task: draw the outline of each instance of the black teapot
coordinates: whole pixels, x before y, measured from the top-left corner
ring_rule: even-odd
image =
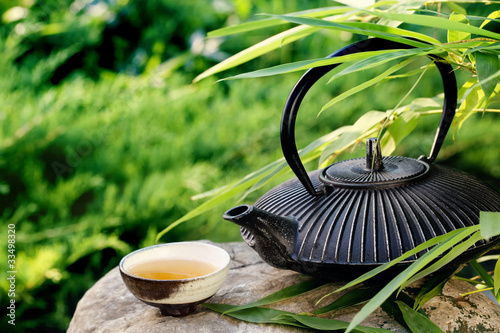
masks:
[[[281,125],[281,137],[282,149],[286,160],[297,177],[274,188],[257,201],[253,206],[243,205],[233,208],[224,213],[223,218],[240,225],[242,238],[270,265],[328,279],[336,280],[354,277],[396,258],[420,244],[436,236],[445,234],[455,229],[479,224],[479,211],[500,211],[500,194],[483,182],[460,171],[433,164],[454,117],[457,101],[456,81],[452,67],[443,59],[434,55],[429,55],[440,72],[444,89],[444,105],[441,119],[430,155],[416,159],[396,156],[381,156],[380,148],[375,138],[367,140],[367,157],[337,162],[323,169],[307,173],[300,159],[295,142],[295,122],[301,101],[313,83],[338,65],[329,65],[311,69],[302,76],[291,92],[284,108]],[[350,45],[330,55],[334,57],[360,52],[391,49],[406,49],[412,46],[377,38],[370,38]],[[458,266],[490,249],[497,243],[481,241],[465,252],[452,265]],[[402,262],[397,268],[402,269],[417,259],[418,254]]]

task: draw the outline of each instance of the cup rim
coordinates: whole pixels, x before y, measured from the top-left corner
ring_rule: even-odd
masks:
[[[127,254],[120,260],[119,267],[120,272],[132,278],[146,281],[167,282],[186,282],[193,281],[208,277],[217,274],[226,269],[229,265],[231,260],[228,252],[220,247],[210,244],[201,242],[189,241],[181,241],[179,242],[175,242],[158,244],[138,249]],[[154,248],[169,246],[181,245],[182,244],[192,244],[210,247],[215,248],[221,251],[226,260],[224,265],[220,266],[217,270],[205,275],[190,278],[178,279],[150,279],[135,275],[125,269],[124,266],[125,261],[132,256],[138,253],[150,250]]]

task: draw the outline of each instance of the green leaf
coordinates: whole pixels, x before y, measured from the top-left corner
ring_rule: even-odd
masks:
[[[392,6],[387,9],[387,11],[400,13],[404,13],[413,14],[416,10],[416,9],[420,8],[425,5],[427,1],[423,0],[411,0],[407,1],[398,1]],[[393,21],[386,19],[381,19],[376,23],[381,25],[397,27],[401,24],[401,22]]]
[[[223,80],[242,79],[264,77],[299,71],[322,66],[345,63],[353,61],[357,61],[368,58],[372,56],[392,52],[392,50],[384,50],[382,51],[372,51],[362,52],[331,58],[327,58],[313,59],[301,61],[279,65],[263,69],[245,73],[222,79]]]
[[[357,8],[363,8],[374,5],[375,4],[375,0],[361,0],[363,1],[355,0],[339,0],[335,2],[337,2],[345,5],[345,6]]]
[[[349,323],[343,321],[331,319],[322,318],[313,316],[293,314],[283,314],[275,319],[288,318],[286,317],[292,318],[298,322],[312,329],[323,331],[337,331],[335,330],[343,331],[347,328]],[[366,327],[360,326],[356,326],[353,332],[366,333],[387,333],[391,331],[379,328]]]
[[[486,52],[494,53],[498,54],[498,51],[495,51],[500,49],[500,42],[495,43],[491,42],[482,43],[482,45],[472,46],[471,46],[462,53],[466,55],[470,53],[473,53],[477,51],[482,50]]]
[[[389,296],[381,305],[381,309],[398,322],[399,324],[408,329],[408,327],[406,323],[402,313],[399,307],[395,301],[400,301],[406,304],[411,307],[414,303],[413,298],[408,295],[408,294],[404,292],[394,293]],[[420,312],[423,310],[416,310]]]
[[[280,315],[290,313],[285,311],[270,308],[254,307],[252,308],[244,309],[237,311],[231,312],[226,315],[241,320],[254,323],[265,324],[265,323],[290,325],[304,328],[308,327],[297,322],[295,325],[289,319],[283,320],[278,319]],[[222,313],[228,312],[232,309],[238,306],[226,304],[204,303],[203,306],[207,307],[207,308],[217,312]]]
[[[205,71],[196,77],[193,81],[196,82],[217,73],[234,67],[258,57],[259,56],[271,51],[279,48],[282,46],[309,35],[320,30],[319,28],[306,26],[298,26],[268,38],[230,57]]]
[[[180,224],[185,222],[210,210],[245,190],[254,184],[268,173],[286,163],[283,158],[281,159],[269,164],[262,168],[246,176],[241,180],[224,187],[220,189],[219,193],[210,199],[200,205],[172,223],[167,227],[157,234],[156,241],[158,242],[161,237]]]
[[[346,126],[342,127],[342,135],[336,140],[329,144],[327,148],[323,150],[320,160],[320,164],[329,156],[348,145],[354,140],[356,139],[373,127],[382,122],[387,116],[386,112],[375,111],[371,111],[366,113],[362,116],[351,126]]]
[[[448,30],[448,37],[447,39],[449,43],[470,39],[472,35],[468,32],[463,32],[452,30]],[[464,23],[468,25],[469,22],[466,16],[462,14],[456,13],[452,13],[449,18],[451,21]]]
[[[476,61],[476,68],[478,79],[485,96],[486,100],[488,100],[495,88],[498,82],[498,79],[493,79],[496,77],[489,78],[499,72],[500,68],[497,54],[489,54],[478,51],[474,53]]]
[[[432,238],[424,243],[420,244],[413,249],[404,253],[404,254],[399,257],[372,270],[364,274],[352,281],[348,283],[341,288],[338,289],[334,292],[339,292],[346,289],[361,283],[373,277],[397,264],[402,261],[427,249],[441,243],[445,243],[453,240],[453,244],[470,235],[472,233],[478,230],[478,226],[473,226],[475,227],[471,227],[454,230],[446,234],[437,236]],[[436,247],[434,247],[432,250],[436,251]],[[455,237],[459,239],[455,241]],[[419,259],[420,261],[423,257]]]
[[[493,237],[500,235],[500,213],[496,212],[488,212],[480,211],[480,232],[482,237],[487,240]]]
[[[493,279],[494,277],[494,294],[497,298],[497,299],[499,298],[500,282],[500,257],[495,264]]]
[[[410,111],[402,112],[401,115],[394,120],[392,124],[388,127],[380,143],[382,148],[382,155],[389,156],[395,149],[403,139],[407,136],[415,129],[419,119],[419,113]]]
[[[451,279],[454,274],[456,270],[452,269],[453,270],[446,270],[442,272],[439,272],[434,275],[428,280],[426,282],[415,298],[414,309],[417,310],[423,306],[427,301],[438,295],[442,292],[444,285]]]
[[[484,98],[484,93],[479,85],[473,85],[473,81],[468,81],[470,82],[465,83],[461,90],[463,89],[465,90],[463,94],[465,98],[459,107],[457,111],[457,115],[454,120],[454,125],[460,129],[465,121],[473,114],[475,109],[478,109],[481,104],[483,104]],[[462,90],[458,93],[461,94]]]
[[[299,155],[303,163],[305,164],[310,161],[317,158],[321,155],[321,148],[329,142],[333,142],[345,131],[346,127],[341,127],[325,135],[314,141],[299,151]],[[272,177],[280,173],[287,167],[287,163],[283,161],[283,162],[274,169],[262,177],[256,182],[252,186],[243,196],[242,198],[244,198],[249,194],[262,186]]]
[[[400,301],[396,301],[399,307],[408,326],[413,333],[443,333],[443,331],[426,316],[414,310],[410,307],[404,303]]]
[[[313,314],[318,315],[327,313],[333,311],[339,310],[345,308],[362,303],[367,301],[374,296],[379,291],[381,287],[375,283],[374,285],[366,287],[362,287],[354,289],[345,294],[334,301],[330,304],[314,311]]]
[[[344,69],[332,77],[329,82],[330,82],[339,77],[345,75],[355,72],[375,67],[397,59],[413,56],[421,55],[425,55],[431,53],[436,49],[428,48],[397,50],[393,50],[389,53],[375,55],[359,61],[348,67]]]
[[[342,321],[315,317],[313,316],[297,314],[285,311],[269,308],[255,307],[234,311],[230,311],[238,306],[223,304],[204,303],[204,306],[212,310],[229,316],[241,320],[254,323],[263,324],[279,324],[292,326],[311,329],[328,330],[339,330],[344,331],[347,327],[349,323]],[[389,333],[389,331],[383,329],[359,326],[357,326],[354,331],[358,333]]]
[[[344,31],[364,35],[383,38],[389,40],[401,42],[401,43],[417,47],[428,47],[428,44],[416,40],[405,38],[409,33],[406,30],[379,25],[364,23],[346,23],[334,22],[322,19],[318,19],[285,15],[272,15],[272,16],[289,22],[317,28]],[[435,41],[435,39],[430,39],[430,37],[419,34],[417,34],[418,38],[422,38],[425,40]],[[415,34],[413,31],[411,34]]]
[[[380,82],[386,78],[393,73],[406,66],[414,60],[414,58],[411,58],[393,66],[377,76],[339,95],[331,100],[322,107],[320,114],[326,109],[343,100],[348,97],[357,93],[363,90]]]
[[[347,26],[354,27],[374,32],[376,31],[379,32],[407,38],[409,37],[417,39],[421,41],[436,45],[441,45],[440,41],[434,38],[424,34],[409,30],[405,29],[387,26],[373,23],[363,22],[343,22]],[[420,45],[422,47],[429,46],[422,43],[416,44],[409,44],[416,46]]]
[[[245,22],[237,25],[214,30],[207,33],[207,37],[211,38],[215,37],[219,37],[237,34],[280,25],[286,24],[283,20],[274,18],[267,18],[269,19],[256,20],[258,21]],[[299,16],[318,17],[323,17],[331,15],[343,14],[353,9],[342,6],[336,6],[334,7],[329,7],[319,8],[297,12],[288,14],[291,15]]]
[[[480,232],[476,232],[469,237],[469,238],[462,242],[458,244],[453,246],[448,252],[431,265],[423,269],[424,267],[417,273],[406,281],[400,288],[400,290],[404,287],[422,278],[435,272],[444,267],[451,262],[456,258],[462,254],[474,244],[481,240]],[[463,238],[458,240],[458,242],[462,240]]]
[[[498,10],[490,13],[487,17],[489,19],[483,20],[485,21],[481,24],[480,28],[484,28],[487,24],[493,21],[497,21],[498,22],[497,18],[500,17],[500,10]]]
[[[208,38],[232,35],[279,25],[286,24],[283,20],[271,18],[272,19],[264,19],[256,21],[246,22],[234,26],[226,27],[212,31],[207,34]],[[342,14],[352,11],[351,16],[357,15],[358,10],[344,6],[336,6],[334,7],[327,7],[317,8],[286,14],[288,15],[314,17],[326,17],[326,16]],[[393,1],[379,1],[370,7],[374,8],[386,5],[395,2]],[[329,16],[330,21],[334,19]]]
[[[352,320],[350,325],[346,333],[360,323],[374,311],[395,291],[406,283],[411,278],[429,264],[459,242],[478,229],[476,225],[470,227],[454,230],[458,232],[458,233],[451,232],[441,236],[446,236],[443,242],[435,246],[394,278],[374,297],[361,309]],[[348,285],[355,283],[356,280],[349,283]]]
[[[380,11],[364,11],[367,13],[379,17],[397,21],[401,21],[406,23],[430,27],[438,29],[450,30],[470,33],[495,39],[500,40],[500,34],[459,22],[452,21],[444,18],[426,15],[410,14],[404,14]]]
[[[244,309],[270,304],[288,299],[302,294],[323,286],[326,282],[315,279],[312,279],[287,287],[276,292],[259,300],[242,305],[234,307],[222,313],[227,314],[231,312],[238,311]]]
[[[439,110],[441,111],[443,99],[443,95],[438,95],[438,96],[431,98],[417,98],[411,101],[411,102],[408,106],[410,111],[419,112],[430,111],[435,110]]]
[[[463,15],[467,15],[466,9],[461,6],[453,2],[445,1],[446,5],[453,11],[455,12]]]
[[[494,281],[493,279],[485,269],[476,261],[478,260],[470,260],[470,265],[474,270],[481,278],[484,283],[487,287],[493,287],[494,285]]]

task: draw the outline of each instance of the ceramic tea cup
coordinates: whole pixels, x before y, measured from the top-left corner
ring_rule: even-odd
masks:
[[[194,242],[178,242],[156,245],[137,250],[125,256],[119,264],[119,269],[124,282],[129,291],[137,298],[148,305],[158,307],[163,315],[182,316],[192,313],[197,305],[204,302],[214,295],[221,287],[229,271],[230,257],[226,251],[216,246],[204,243]]]

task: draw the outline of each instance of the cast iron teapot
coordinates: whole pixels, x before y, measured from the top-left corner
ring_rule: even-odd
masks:
[[[375,139],[367,140],[367,157],[337,162],[323,169],[307,173],[300,159],[295,142],[295,120],[302,99],[313,84],[337,65],[330,65],[311,69],[302,76],[291,92],[284,108],[281,125],[281,137],[282,149],[286,160],[297,177],[276,187],[259,199],[253,206],[243,205],[231,209],[224,213],[223,218],[240,225],[242,238],[270,265],[328,279],[342,279],[354,277],[398,257],[407,251],[432,238],[459,228],[479,224],[479,211],[500,211],[500,193],[479,180],[462,172],[433,164],[454,117],[457,101],[456,81],[452,67],[443,59],[434,55],[429,55],[440,72],[444,88],[444,103],[442,116],[429,157],[422,156],[418,159],[394,156],[381,156],[380,148]],[[406,49],[412,46],[377,38],[373,38],[352,44],[330,55],[335,57],[358,52],[393,49]],[[496,242],[481,241],[464,253],[454,265],[458,266],[490,249]],[[418,254],[402,262],[398,267],[403,268],[417,259]]]

